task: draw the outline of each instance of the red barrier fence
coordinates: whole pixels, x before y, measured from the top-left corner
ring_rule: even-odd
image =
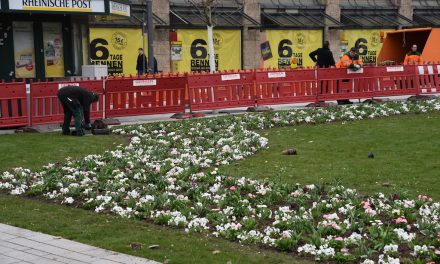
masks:
[[[131,79],[133,78],[111,78],[106,81],[106,117],[117,117],[154,114],[168,113],[185,112],[185,106],[186,76],[182,75],[164,75],[154,77]]]
[[[254,86],[254,71],[241,71],[243,72],[227,73],[217,73],[211,74],[207,73],[188,75],[188,88],[191,111],[229,108],[250,106],[254,106],[256,97]]]
[[[0,127],[24,126],[28,124],[28,113],[26,91],[26,84],[23,82],[14,82],[12,83],[0,83]]]
[[[376,98],[377,97],[389,96],[414,95],[418,93],[418,86],[416,72],[415,73],[416,66],[411,65],[409,66],[396,66],[380,67],[376,67],[376,76],[379,81],[379,85],[380,89],[375,93]]]
[[[419,93],[424,94],[437,93],[440,89],[440,78],[439,73],[440,73],[439,69],[440,65],[418,65],[420,66],[416,66],[418,84],[419,86]]]
[[[378,82],[375,75],[376,71],[376,67],[365,67],[355,71],[348,69],[327,68],[317,69],[317,78],[319,90],[318,101],[333,100],[349,99],[372,98],[378,89]]]
[[[100,101],[91,105],[91,113],[90,115],[92,119],[103,118],[104,113],[104,109],[103,105],[104,101],[104,97],[103,80],[80,80],[82,81],[42,82],[31,83],[30,96],[30,103],[31,125],[49,124],[58,123],[63,121],[63,108],[57,97],[57,93],[60,88],[71,85],[74,86],[80,86],[90,91],[97,92],[100,96]]]
[[[317,88],[316,69],[302,69],[300,70],[287,70],[275,71],[277,70],[266,71],[258,70],[255,74],[257,100],[258,104],[263,104],[267,105],[276,104],[282,104],[294,102],[314,102],[317,98]]]
[[[104,80],[90,80],[51,82],[36,82],[30,84],[30,93],[26,94],[26,83],[0,83],[0,127],[61,123],[63,118],[63,109],[56,96],[59,89],[67,85],[81,86],[100,95],[100,100],[92,105],[91,118],[96,119],[104,117],[118,117],[167,113],[185,112],[186,104],[193,111],[221,109],[250,106],[338,100],[437,93],[440,89],[440,65],[410,65],[408,66],[393,66],[365,67],[355,72],[348,69],[337,69],[333,68],[321,69],[266,70],[180,75],[159,75],[134,78],[115,77]]]

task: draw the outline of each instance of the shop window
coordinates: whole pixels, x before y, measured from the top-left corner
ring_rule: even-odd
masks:
[[[33,22],[29,22],[13,21],[13,37],[14,47],[15,69],[15,78],[36,78],[35,61],[34,36],[33,29]]]
[[[43,30],[44,58],[45,72],[45,76],[49,78],[58,77],[64,77],[64,63],[62,26],[61,23],[51,22],[42,22]]]

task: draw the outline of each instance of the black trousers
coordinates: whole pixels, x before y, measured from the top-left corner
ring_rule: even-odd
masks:
[[[63,107],[64,113],[64,120],[63,124],[62,129],[64,135],[70,135],[70,124],[72,116],[74,117],[74,121],[75,125],[76,133],[77,136],[81,136],[85,134],[81,124],[82,124],[83,116],[83,109],[81,105],[77,99],[71,98],[67,96],[62,95],[58,95],[58,97]]]

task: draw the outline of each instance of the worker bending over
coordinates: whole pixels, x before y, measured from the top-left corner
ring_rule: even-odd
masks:
[[[99,96],[96,93],[90,92],[80,87],[76,86],[67,86],[62,88],[58,91],[57,95],[63,107],[64,111],[64,120],[62,128],[63,135],[70,135],[70,124],[72,116],[74,117],[76,132],[71,135],[82,136],[85,134],[82,126],[83,116],[85,123],[85,128],[90,130],[90,107],[93,102],[97,102],[99,100]]]
[[[413,45],[412,48],[412,50],[406,54],[404,62],[404,65],[415,65],[422,64],[421,55],[422,54],[418,51],[417,50],[417,45]]]

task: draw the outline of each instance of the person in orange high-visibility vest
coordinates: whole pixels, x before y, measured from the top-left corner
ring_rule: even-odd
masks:
[[[347,68],[353,70],[351,71],[356,71],[360,69],[361,68],[363,63],[361,58],[358,53],[357,55],[356,48],[352,47],[348,53],[344,54],[340,60],[336,65],[337,68]],[[338,104],[339,105],[352,104],[349,99],[343,99],[341,100],[337,100]],[[337,93],[341,93],[340,88],[340,83],[338,82],[345,80],[337,80],[336,87]]]
[[[356,48],[354,47],[352,47],[348,53],[344,54],[340,60],[336,65],[337,68],[350,68],[354,70],[356,70],[360,69],[363,63],[361,58],[356,52]]]
[[[415,65],[422,64],[421,55],[422,54],[418,51],[417,50],[417,45],[413,45],[412,48],[412,50],[406,54],[404,62],[404,65]]]

